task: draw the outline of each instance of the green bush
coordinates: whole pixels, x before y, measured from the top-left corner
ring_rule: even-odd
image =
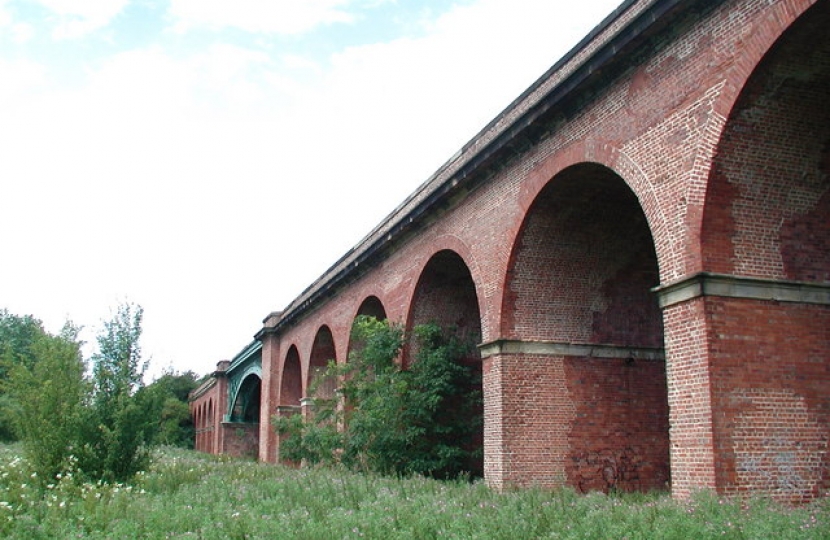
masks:
[[[153,423],[151,431],[152,439],[152,444],[192,448],[194,443],[194,427],[188,403],[189,393],[199,385],[199,379],[197,375],[190,371],[182,373],[167,371],[148,385],[138,390],[140,400],[147,404],[147,414]]]
[[[139,343],[143,311],[138,305],[121,305],[112,320],[105,322],[104,330],[98,337],[99,352],[92,357],[93,367],[91,380],[86,378],[86,363],[81,355],[77,329],[68,323],[59,336],[50,335],[33,319],[11,319],[4,311],[0,315],[0,347],[3,351],[2,410],[20,438],[36,479],[45,486],[67,471],[78,472],[93,480],[121,482],[130,478],[149,464],[149,444],[163,405],[156,405],[153,394],[141,391],[143,370]]]
[[[6,384],[13,369],[17,366],[22,366],[27,369],[31,369],[36,361],[35,344],[45,337],[49,336],[39,320],[30,315],[20,316],[11,314],[3,308],[0,312],[0,441],[12,442],[18,438],[15,432],[15,413],[16,406],[13,399],[7,394]]]
[[[86,367],[80,352],[80,344],[77,339],[77,330],[68,324],[59,336],[52,336],[44,333],[32,341],[30,350],[35,360],[31,362],[19,362],[12,366],[6,386],[15,429],[23,443],[29,461],[41,483],[53,482],[56,476],[74,466],[73,459],[82,443],[80,435],[89,386],[84,377]]]
[[[82,445],[78,454],[79,466],[83,472],[93,478],[119,482],[126,481],[149,464],[149,447],[154,427],[153,408],[147,394],[139,391],[143,388],[142,377],[147,365],[142,362],[139,341],[142,329],[143,308],[132,304],[122,304],[111,320],[105,322],[103,331],[98,337],[99,352],[92,357],[93,367],[93,389],[89,407],[85,408],[81,427]]]
[[[478,472],[470,469],[479,451],[474,444],[474,435],[481,426],[479,385],[473,379],[473,370],[462,362],[471,349],[452,333],[433,324],[417,326],[412,336],[416,357],[410,368],[402,371],[397,362],[405,343],[403,328],[373,318],[361,317],[356,320],[352,333],[353,351],[345,365],[330,365],[326,373],[317,379],[318,384],[333,377],[341,384],[336,396],[319,396],[314,399],[313,418],[307,422],[298,416],[274,419],[281,436],[280,457],[297,462],[330,464],[339,463],[351,468],[395,475],[420,474],[441,478],[450,478]]]

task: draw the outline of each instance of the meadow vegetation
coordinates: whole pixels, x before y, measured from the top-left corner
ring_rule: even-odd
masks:
[[[463,403],[477,405],[481,401],[464,360],[468,348],[454,335],[432,324],[415,330],[408,345],[400,328],[372,319],[360,319],[353,338],[358,345],[347,366],[332,366],[319,380],[338,383],[338,390],[319,393],[311,420],[297,416],[276,426],[290,436],[280,449],[307,465],[300,468],[206,455],[157,443],[184,443],[191,440],[176,422],[188,412],[183,402],[195,382],[170,375],[145,387],[138,339],[141,332],[141,309],[125,305],[105,327],[89,371],[80,351],[77,329],[69,323],[58,336],[48,335],[36,319],[0,312],[0,437],[20,437],[20,442],[0,446],[0,539],[81,538],[315,539],[354,538],[466,538],[497,539],[564,538],[696,539],[719,538],[830,538],[830,497],[794,508],[759,499],[728,500],[703,492],[688,501],[674,501],[666,494],[580,494],[569,489],[551,490],[528,488],[496,492],[475,478],[480,455],[472,437],[481,425],[478,405],[458,417],[443,414]],[[414,364],[401,370],[398,361],[402,347],[414,345]]]
[[[401,477],[352,472],[342,468],[295,468],[203,455],[195,452],[167,447],[155,451],[151,466],[127,483],[86,482],[69,473],[42,487],[30,477],[33,473],[17,446],[0,447],[0,537],[13,539],[66,538],[159,538],[241,539],[290,538],[315,539],[367,538],[380,539],[476,538],[485,539],[552,538],[708,539],[712,538],[791,539],[830,538],[830,501],[826,498],[802,507],[785,507],[764,500],[728,501],[703,492],[688,502],[673,501],[667,494],[584,495],[568,490],[520,489],[498,493],[479,482],[433,480],[422,476]]]

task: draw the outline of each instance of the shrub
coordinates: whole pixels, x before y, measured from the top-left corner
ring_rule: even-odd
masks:
[[[15,408],[14,400],[7,393],[3,385],[8,379],[15,366],[21,365],[28,369],[32,368],[36,359],[34,348],[36,343],[48,335],[39,320],[30,315],[20,316],[11,314],[5,309],[0,309],[0,441],[12,441],[17,440],[14,424]]]
[[[132,304],[122,304],[111,320],[105,322],[103,331],[98,337],[99,352],[92,357],[93,367],[93,389],[89,407],[85,408],[81,426],[82,446],[79,452],[79,468],[92,478],[119,482],[127,480],[148,465],[150,456],[149,447],[153,425],[152,413],[153,408],[147,394],[139,391],[143,386],[142,377],[146,367],[142,362],[139,341],[142,332],[141,325],[144,309]]]
[[[47,483],[54,480],[56,476],[72,467],[72,457],[81,444],[80,433],[84,415],[85,399],[90,388],[84,377],[85,365],[80,352],[80,344],[77,339],[77,330],[67,323],[59,337],[44,333],[33,340],[30,350],[35,360],[30,363],[17,363],[12,367],[7,385],[9,398],[14,410],[13,418],[16,432],[22,440],[29,462],[41,483]]]

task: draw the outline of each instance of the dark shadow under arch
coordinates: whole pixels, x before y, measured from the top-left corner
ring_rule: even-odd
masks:
[[[336,380],[332,377],[326,375],[326,371],[330,362],[336,363],[337,359],[333,335],[329,327],[323,324],[316,334],[311,353],[307,385],[307,389],[308,397],[317,397],[326,399],[334,397],[336,384]],[[316,390],[316,395],[311,396],[312,388]],[[325,376],[325,381],[320,378]]]
[[[230,422],[256,423],[260,423],[261,393],[261,378],[255,374],[249,374],[243,381],[238,389],[235,401],[231,410]]]
[[[302,394],[302,382],[301,367],[299,353],[296,346],[292,345],[286,355],[281,380],[279,406],[299,407]]]

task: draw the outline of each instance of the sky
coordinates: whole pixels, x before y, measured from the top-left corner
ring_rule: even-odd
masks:
[[[130,302],[144,307],[142,350],[152,377],[164,371],[207,373],[248,345],[268,314],[285,307],[615,8],[619,0],[0,0],[0,308],[37,317],[54,333],[68,320],[84,327],[85,353],[90,354],[103,321],[111,318],[119,304]]]

